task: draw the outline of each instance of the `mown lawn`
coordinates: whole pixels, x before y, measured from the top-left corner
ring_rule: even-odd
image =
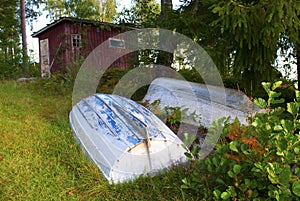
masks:
[[[97,167],[82,154],[78,145],[74,142],[68,120],[68,115],[71,108],[71,92],[59,93],[46,93],[43,88],[36,87],[30,85],[37,85],[30,83],[17,83],[13,81],[0,81],[0,157],[0,200],[119,200],[202,200],[182,192],[180,185],[185,173],[183,169],[176,169],[162,174],[153,178],[140,178],[134,182],[118,185],[110,185],[103,177]]]

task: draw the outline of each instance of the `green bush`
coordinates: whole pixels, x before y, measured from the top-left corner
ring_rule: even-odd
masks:
[[[67,75],[69,74],[58,71],[54,73],[52,73],[51,78],[47,78],[47,79],[39,77],[29,84],[28,87],[30,87],[37,91],[46,95],[62,95],[71,94],[73,87],[74,80],[70,79],[70,75]]]
[[[206,134],[207,130],[201,123],[201,115],[197,114],[194,110],[191,114],[188,108],[176,107],[167,107],[161,108],[160,105],[160,99],[156,100],[150,104],[148,99],[146,101],[139,103],[141,104],[147,108],[160,119],[166,124],[166,126],[170,128],[175,134],[180,135],[188,129],[189,129],[189,131],[192,126],[194,132],[197,126],[197,135],[201,136]],[[198,124],[198,126],[189,124],[188,121]]]
[[[280,97],[280,93],[273,91],[281,86],[281,82],[272,83],[263,83],[262,85],[268,95],[268,99],[257,98],[254,102],[257,106],[265,110],[263,113],[257,113],[253,118],[249,126],[241,125],[238,120],[231,124],[224,117],[211,125],[209,132],[221,131],[221,136],[214,152],[206,158],[192,161],[190,174],[183,181],[182,188],[193,193],[197,194],[207,200],[300,200],[300,136],[299,132],[300,126],[299,110],[300,106],[300,92],[296,91],[295,100],[286,104],[284,108],[279,105],[285,100]]]
[[[15,79],[21,76],[22,72],[22,71],[21,67],[13,63],[4,62],[0,61],[0,78],[1,80],[8,79]]]
[[[65,72],[61,71],[57,71],[51,74],[51,78],[47,79],[38,78],[30,85],[39,90],[49,95],[52,94],[62,94],[71,93],[73,89],[74,83],[77,75],[78,69],[71,69]],[[105,71],[100,80],[97,88],[96,92],[101,93],[113,93],[115,87],[121,79],[130,69],[110,68]],[[135,100],[141,100],[144,96],[148,90],[148,86],[144,86],[138,90],[133,94],[131,98]]]
[[[191,68],[193,69],[182,69],[177,72],[184,77],[187,81],[199,83],[204,83],[204,80],[203,79],[199,73],[195,68]]]
[[[97,92],[106,93],[110,94],[111,93],[113,92],[114,88],[118,82],[129,70],[129,69],[114,68],[110,68],[105,71],[100,80],[97,90]]]
[[[132,69],[110,68],[105,71],[100,80],[97,90],[97,92],[104,93],[109,93],[107,94],[113,93],[114,90],[119,81],[123,78],[122,77]],[[131,99],[138,101],[142,100],[147,92],[149,85],[147,85],[140,88],[133,93]],[[128,83],[131,84],[134,86],[135,81],[137,84],[140,80],[141,79],[137,79],[135,80],[131,80],[132,83]],[[126,91],[128,86],[117,86],[120,87],[126,87],[122,90]],[[147,74],[143,76],[148,76],[148,74]]]

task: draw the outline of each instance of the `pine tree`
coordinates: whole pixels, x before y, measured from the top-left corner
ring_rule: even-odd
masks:
[[[209,0],[185,0],[182,7],[175,12],[167,27],[172,28],[190,37],[201,45],[210,55],[218,67],[221,73],[243,80],[246,86],[254,85],[259,86],[261,81],[271,79],[279,75],[274,68],[274,63],[277,57],[277,52],[280,47],[283,52],[292,49],[296,50],[299,42],[300,12],[300,2],[297,0],[279,0],[275,1],[271,0],[227,0],[223,1]],[[296,51],[293,53],[296,57]]]
[[[226,45],[232,47],[232,64],[234,75],[243,75],[243,78],[251,77],[251,80],[256,80],[256,84],[259,85],[262,80],[271,78],[272,72],[274,72],[273,64],[277,56],[277,51],[279,47],[280,38],[287,37],[290,44],[295,47],[295,52],[299,43],[300,19],[300,2],[297,0],[279,0],[275,1],[271,0],[264,0],[260,1],[252,0],[243,0],[235,1],[230,0],[226,1],[221,1],[212,4],[212,12],[218,15],[218,19],[212,25],[222,27],[223,35],[226,40]],[[291,47],[285,46],[287,48]]]
[[[20,45],[19,47],[20,41],[20,28],[18,19],[16,15],[16,11],[19,10],[18,0],[2,0],[0,10],[0,44],[0,78],[4,78],[13,76],[17,73],[18,69],[17,68],[20,61]]]

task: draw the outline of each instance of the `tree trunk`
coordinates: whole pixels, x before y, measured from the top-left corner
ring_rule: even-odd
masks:
[[[165,20],[166,16],[167,18],[166,14],[168,10],[172,10],[172,0],[161,0],[161,20]]]
[[[21,18],[21,22],[22,40],[22,63],[23,71],[25,76],[28,76],[29,72],[28,65],[28,58],[27,43],[26,26],[26,19],[25,4],[25,0],[19,0],[21,1],[20,4]]]
[[[105,21],[102,19],[104,19],[103,8],[103,4],[102,0],[99,0],[98,4],[99,6],[99,14],[101,18],[101,21]]]
[[[297,76],[298,86],[298,90],[300,90],[300,42],[297,46],[296,44],[296,53],[297,65],[296,63],[297,67]]]
[[[159,64],[164,66],[171,67],[171,65],[173,62],[173,53],[168,52],[160,51],[158,55],[157,62]],[[161,0],[161,11],[160,18],[163,25],[163,22],[168,20],[167,12],[172,10],[172,0]],[[175,46],[171,43],[175,41],[170,41],[166,40],[166,36],[165,38],[160,32],[160,38],[159,47],[162,49],[167,49],[164,47],[169,46]],[[161,26],[161,28],[164,28],[164,26]],[[175,48],[176,47],[172,48],[175,49]]]
[[[194,12],[197,13],[198,12],[200,3],[199,0],[195,0],[194,8]]]

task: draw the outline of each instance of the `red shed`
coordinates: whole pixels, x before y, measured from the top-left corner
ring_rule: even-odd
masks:
[[[52,72],[59,70],[65,71],[72,68],[76,63],[84,60],[92,50],[105,41],[109,40],[109,48],[117,48],[117,51],[122,51],[126,48],[124,40],[110,39],[112,37],[125,31],[135,29],[132,27],[103,22],[92,21],[68,17],[64,17],[57,20],[38,31],[31,36],[39,38],[39,56],[41,75],[43,77],[50,76]],[[129,58],[133,57],[133,54],[127,54],[114,62],[110,67],[127,68],[128,66],[128,62]]]

